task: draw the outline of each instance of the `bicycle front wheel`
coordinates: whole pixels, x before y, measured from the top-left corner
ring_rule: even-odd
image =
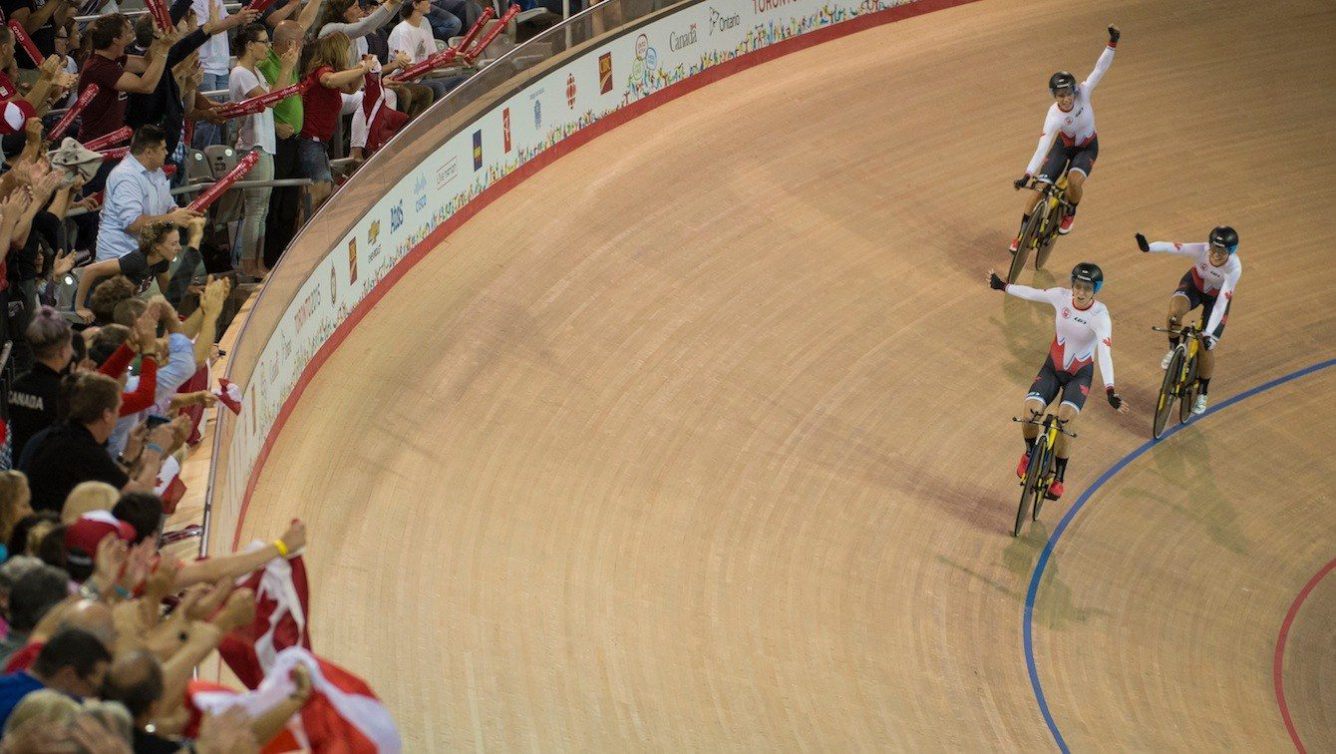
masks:
[[[1031,215],[1022,228],[1017,250],[1012,260],[1007,277],[1007,283],[1015,283],[1023,270],[1031,249],[1035,245],[1046,214],[1037,208]]]
[[[1013,531],[1013,536],[1019,536],[1032,502],[1035,502],[1036,496],[1040,487],[1047,453],[1041,440],[1031,452],[1025,476],[1022,482],[1022,489],[1017,514]]]
[[[1168,419],[1172,411],[1173,403],[1177,393],[1178,383],[1183,364],[1184,354],[1181,346],[1175,349],[1169,365],[1165,371],[1157,402],[1153,426],[1153,439],[1159,439],[1163,433]]]

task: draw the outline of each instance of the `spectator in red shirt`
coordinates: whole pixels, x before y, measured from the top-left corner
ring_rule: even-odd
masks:
[[[316,84],[308,89],[302,97],[304,116],[298,151],[299,167],[303,175],[314,182],[310,189],[313,210],[319,207],[332,191],[332,176],[328,155],[328,144],[334,134],[342,109],[342,93],[354,93],[361,87],[364,75],[372,68],[372,62],[365,60],[355,67],[344,69],[348,58],[350,42],[349,37],[340,31],[319,39],[310,46],[311,55],[303,72],[304,76],[314,76]]]
[[[165,69],[168,50],[179,36],[176,31],[163,32],[151,45],[147,57],[127,56],[124,49],[134,41],[133,28],[123,14],[112,14],[98,18],[88,29],[94,52],[85,63],[78,82],[78,89],[81,93],[89,84],[98,84],[99,92],[83,112],[78,140],[85,141],[109,133],[123,126],[127,93],[149,94],[155,90]],[[100,190],[101,186],[89,186],[90,191]]]

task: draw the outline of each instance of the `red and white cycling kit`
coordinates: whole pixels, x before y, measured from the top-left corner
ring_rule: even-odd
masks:
[[[1037,148],[1026,169],[1026,175],[1037,175],[1055,140],[1060,137],[1066,147],[1084,147],[1095,140],[1096,130],[1091,94],[1111,65],[1115,52],[1115,45],[1110,43],[1106,47],[1087,79],[1076,87],[1071,111],[1062,111],[1056,102],[1050,106]]]
[[[1005,289],[1007,293],[1031,301],[1048,303],[1055,308],[1055,335],[1049,354],[1055,368],[1073,374],[1096,360],[1107,390],[1114,386],[1114,372],[1111,351],[1111,319],[1106,306],[1098,300],[1085,310],[1075,306],[1070,289],[1058,287],[1043,290],[1010,283]]]
[[[1166,253],[1189,257],[1194,260],[1194,265],[1189,272],[1194,287],[1207,299],[1223,298],[1226,306],[1211,307],[1209,320],[1202,329],[1206,333],[1216,333],[1225,316],[1241,275],[1242,265],[1237,253],[1230,254],[1225,264],[1217,267],[1209,261],[1211,246],[1207,243],[1183,244],[1159,241],[1149,244],[1149,251],[1153,253]],[[1181,295],[1192,301],[1192,297],[1181,290],[1174,295]]]

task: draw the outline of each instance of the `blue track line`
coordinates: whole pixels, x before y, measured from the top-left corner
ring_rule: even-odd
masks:
[[[1045,546],[1036,564],[1028,587],[1023,614],[1023,639],[1026,662],[1033,692],[1043,717],[1059,749],[1065,754],[1069,754],[1070,750],[1051,712],[1041,684],[1034,656],[1033,639],[1033,612],[1041,579],[1060,538],[1076,515],[1099,489],[1124,468],[1157,444],[1166,440],[1185,427],[1192,426],[1214,414],[1252,397],[1311,374],[1336,366],[1336,357],[1302,368],[1252,388],[1221,402],[1187,424],[1176,425],[1164,433],[1159,440],[1147,441],[1111,466],[1084,492],[1060,521]]]

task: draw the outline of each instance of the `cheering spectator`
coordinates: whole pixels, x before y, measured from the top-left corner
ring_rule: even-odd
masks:
[[[11,558],[21,556],[36,556],[36,552],[41,541],[50,530],[60,523],[59,516],[49,511],[39,511],[23,518],[16,524],[7,544],[7,548]]]
[[[150,225],[163,222],[182,226],[187,225],[191,219],[203,217],[203,213],[177,206],[170,192],[167,177],[161,170],[167,156],[165,134],[159,126],[145,125],[134,132],[127,157],[111,172],[106,181],[105,204],[102,210],[97,242],[96,258],[100,261],[116,259],[139,249],[139,233]]]
[[[390,34],[388,44],[391,56],[403,53],[410,58],[411,63],[420,63],[438,51],[432,32],[424,21],[426,12],[432,7],[430,0],[412,0],[403,7],[401,14],[403,19]],[[435,99],[439,99],[445,95],[449,88],[445,81],[425,77],[419,82],[431,90]]]
[[[303,98],[299,95],[292,95],[275,104],[272,109],[275,131],[274,178],[282,180],[302,177],[298,157],[300,137],[304,119]],[[301,188],[293,186],[275,187],[271,193],[268,221],[264,238],[264,266],[271,269],[295,235],[301,207]],[[279,79],[283,55],[293,54],[300,58],[305,31],[314,20],[314,13],[321,5],[313,0],[302,12],[304,16],[296,21],[281,21],[274,29],[272,38],[273,42],[265,57],[255,65],[270,82]]]
[[[314,77],[314,83],[303,96],[304,123],[299,144],[299,164],[303,175],[313,181],[310,191],[313,209],[317,209],[331,193],[333,180],[329,161],[328,146],[340,117],[343,104],[342,94],[355,92],[361,87],[363,75],[373,67],[371,63],[364,60],[354,68],[341,69],[347,63],[350,39],[339,31],[315,41],[304,75]]]
[[[44,616],[69,595],[69,577],[63,570],[41,563],[34,558],[19,557],[36,563],[23,569],[23,573],[16,578],[9,592],[8,603],[9,634],[0,644],[0,665],[6,664],[13,655],[27,645],[30,635]]]
[[[163,128],[169,157],[176,153],[187,111],[208,122],[197,124],[197,129],[207,126],[216,127],[226,122],[214,112],[208,99],[191,94],[188,99],[177,75],[188,75],[205,62],[205,54],[221,39],[225,45],[227,31],[259,15],[253,10],[245,10],[234,16],[228,16],[220,3],[211,4],[206,23],[197,27],[195,12],[187,0],[177,0],[171,7],[172,21],[192,30],[172,45],[166,54],[167,73],[161,76],[153,89],[147,92],[136,92],[129,95],[125,124],[135,128],[152,123]],[[208,88],[207,68],[203,75],[203,85]]]
[[[60,515],[61,522],[67,525],[72,524],[85,514],[98,510],[111,511],[122,495],[120,491],[104,482],[90,481],[77,485],[68,495],[63,505]]]
[[[269,30],[264,24],[249,24],[239,31],[236,38],[237,64],[230,75],[230,99],[237,102],[261,96],[295,83],[294,73],[298,60],[299,50],[292,46],[281,56],[278,76],[271,81],[258,65],[270,55]],[[262,238],[269,207],[271,189],[267,187],[243,189],[240,211],[242,219],[239,242],[240,255],[235,255],[240,274],[258,278],[264,275]],[[247,179],[256,181],[268,181],[274,178],[274,157],[277,151],[274,113],[271,105],[258,113],[241,118],[236,147],[240,153],[255,152],[260,156]],[[221,212],[226,216],[233,213]]]
[[[326,16],[319,28],[318,37],[323,38],[336,33],[344,33],[351,41],[348,58],[345,65],[349,67],[354,66],[370,52],[365,36],[383,27],[393,19],[403,0],[390,0],[379,6],[371,14],[366,14],[357,0],[330,0],[326,10]]]
[[[101,641],[89,632],[78,629],[67,629],[52,636],[39,653],[31,670],[0,677],[0,725],[8,720],[14,709],[30,693],[47,687],[73,697],[94,697],[102,683],[111,655]]]
[[[119,257],[102,260],[81,269],[75,303],[86,301],[88,294],[102,280],[122,274],[136,286],[137,294],[146,292],[152,282],[156,282],[160,291],[167,290],[168,271],[173,261],[182,253],[181,234],[177,226],[168,222],[157,222],[142,228],[138,249]],[[197,250],[202,238],[205,221],[203,217],[193,217],[187,223],[189,234],[186,245],[192,250]],[[85,322],[92,322],[94,318],[92,310],[79,306],[76,310]]]
[[[0,471],[0,542],[7,542],[18,521],[34,512],[31,506],[31,494],[26,477],[21,471]],[[0,560],[8,556],[7,549],[0,543]]]
[[[125,16],[118,13],[100,17],[90,25],[88,31],[94,52],[85,63],[78,82],[78,91],[83,92],[89,84],[97,84],[99,91],[83,112],[79,135],[81,142],[111,133],[125,124],[126,99],[121,95],[131,93],[149,94],[155,90],[166,68],[167,52],[177,38],[176,30],[161,32],[150,47],[146,57],[127,57],[125,49],[134,39],[133,27]],[[97,180],[90,182],[90,188],[95,191],[102,187]]]
[[[203,91],[229,91],[230,51],[226,36],[212,36],[200,49],[199,59],[204,72]],[[202,149],[209,145],[223,143],[223,127],[210,123],[197,123],[192,146],[198,149]],[[226,22],[230,15],[220,0],[193,0],[193,9],[197,17],[202,18],[217,19],[221,22]],[[255,20],[257,14],[251,13],[241,23],[248,23]]]
[[[39,5],[33,0],[3,0],[0,5],[6,19],[21,23],[41,53],[48,56],[55,52],[55,40],[56,28],[72,16],[73,4],[65,0],[49,0]]]
[[[68,372],[73,356],[72,331],[67,321],[52,307],[41,307],[28,327],[24,337],[34,352],[35,362],[32,368],[15,380],[9,394],[9,407],[13,454],[17,459],[30,438],[56,421],[61,377]]]
[[[20,463],[29,478],[33,497],[33,507],[38,510],[59,511],[70,491],[79,483],[90,480],[104,481],[119,489],[130,491],[152,491],[156,485],[156,476],[166,449],[174,443],[172,428],[164,425],[151,430],[140,454],[131,468],[135,473],[133,477],[120,467],[108,454],[104,446],[116,425],[121,401],[121,387],[117,381],[100,374],[82,374],[70,378],[68,419],[48,430]]]

